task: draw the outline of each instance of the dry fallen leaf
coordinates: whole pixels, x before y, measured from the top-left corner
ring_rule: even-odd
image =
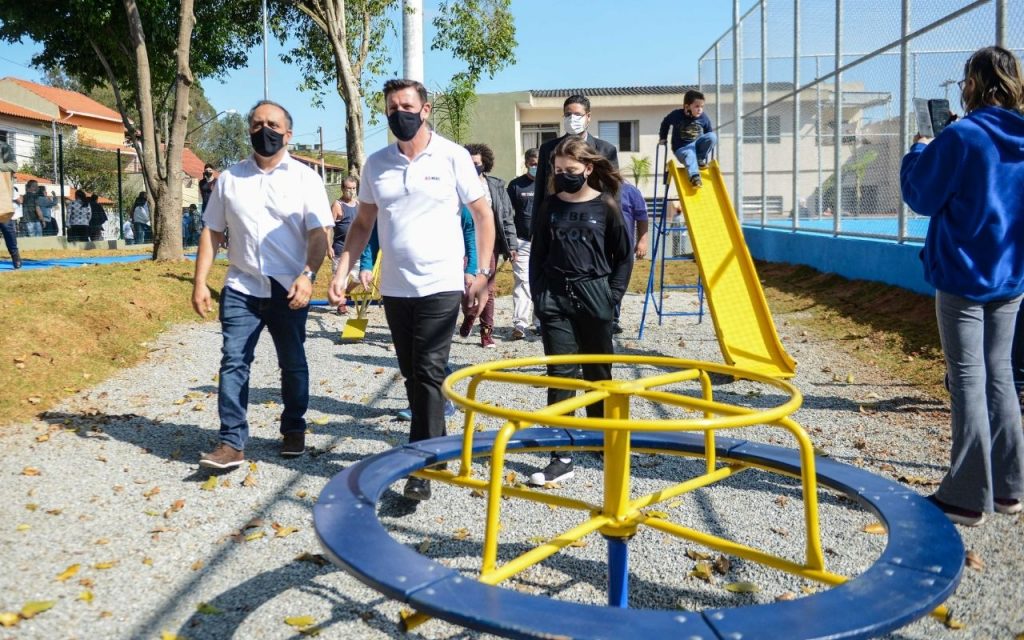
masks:
[[[95,584],[93,580],[89,578],[81,578],[78,582],[79,585],[84,587],[90,590]]]
[[[50,438],[49,434],[41,434],[35,438],[36,442],[42,443],[48,441]]]
[[[55,580],[62,582],[66,581],[77,574],[80,568],[80,564],[72,564],[56,577]]]
[[[257,482],[254,475],[252,473],[248,473],[242,482],[242,487],[253,487],[257,485]]]
[[[152,558],[148,557],[144,557],[141,561],[144,565],[151,566],[152,566],[154,562]]]
[[[312,419],[312,422],[317,425],[324,425],[328,424],[329,420],[327,417],[320,417]]]
[[[668,514],[663,511],[652,510],[644,512],[647,517],[651,518],[662,519],[668,519]]]
[[[326,566],[330,562],[321,554],[311,554],[306,551],[295,558],[295,561],[309,562],[321,566]]]
[[[25,604],[20,611],[20,616],[25,619],[29,619],[52,608],[56,604],[56,600],[52,600],[48,601],[32,601]]]
[[[702,560],[697,562],[693,570],[689,574],[690,577],[694,577],[709,583],[712,582],[712,570],[710,564],[706,561]]]
[[[91,603],[94,598],[93,592],[89,590],[84,590],[77,598],[77,600],[83,601],[87,603]]]
[[[41,471],[37,468],[29,466],[23,468],[21,475],[28,476],[37,476],[41,475]]]
[[[196,560],[191,566],[191,570],[194,571],[200,571],[205,565],[204,561],[202,560]]]
[[[93,568],[97,570],[107,570],[112,568],[117,565],[118,561],[116,560],[112,560],[110,561],[100,562],[93,565]]]
[[[256,540],[265,536],[265,532],[261,530],[249,534],[245,536],[244,540],[247,542]]]
[[[21,532],[27,531],[31,528],[30,525],[22,523],[16,526],[16,531]]]
[[[295,493],[296,497],[300,499],[304,499],[308,494],[308,492],[304,490],[301,490]]]
[[[224,612],[216,607],[208,603],[204,602],[200,602],[197,606],[197,612],[201,614],[210,615],[220,615]]]
[[[147,500],[160,493],[161,490],[159,486],[155,486],[150,489],[146,491],[142,494]]]
[[[691,549],[686,549],[685,555],[689,558],[696,561],[707,560],[711,559],[712,555]]]
[[[315,619],[311,616],[306,615],[302,616],[297,616],[285,618],[284,621],[287,625],[294,627],[307,627],[315,624]]]
[[[168,631],[162,631],[161,633],[160,640],[188,640],[182,636],[178,636],[178,635]]]
[[[712,566],[717,573],[724,575],[730,570],[731,566],[731,562],[727,557],[723,555],[719,555],[714,561]]]
[[[752,593],[759,592],[760,590],[759,586],[751,582],[741,581],[725,585],[725,589],[733,593]]]
[[[946,616],[943,620],[943,624],[948,628],[953,630],[957,630],[965,628],[965,624],[960,621],[953,618],[952,611],[949,611]]]
[[[797,599],[798,596],[794,592],[787,591],[780,594],[774,599],[777,601],[789,601]]]
[[[863,527],[862,531],[866,533],[880,535],[884,535],[886,531],[885,527],[879,522],[873,522]]]
[[[271,526],[275,532],[275,537],[282,538],[292,534],[299,531],[300,529],[296,527],[289,526],[285,526],[275,522]]]
[[[773,502],[780,507],[785,507],[788,502],[788,497],[783,495],[779,495]]]
[[[29,511],[33,512],[37,510],[38,508],[38,504],[33,503],[29,503],[25,505],[25,508]]]
[[[265,523],[263,519],[259,517],[254,517],[244,525],[240,530],[244,531],[251,528],[258,528],[263,527]]]
[[[966,557],[966,566],[979,572],[984,569],[984,562],[980,556],[974,551],[972,550],[967,552]]]
[[[4,627],[10,627],[15,626],[19,623],[21,618],[17,613],[11,612],[2,612],[0,615],[0,624]]]
[[[468,529],[464,528],[459,528],[454,532],[453,537],[458,540],[463,540],[469,537],[469,533]]]
[[[201,485],[200,489],[206,491],[212,491],[216,489],[217,485],[217,476],[211,476]]]

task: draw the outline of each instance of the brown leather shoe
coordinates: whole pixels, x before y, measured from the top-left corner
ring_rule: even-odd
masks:
[[[296,457],[305,454],[305,436],[304,432],[285,433],[280,453],[281,457]]]
[[[203,455],[199,461],[199,465],[204,467],[218,469],[227,469],[237,467],[241,465],[245,462],[244,455],[242,451],[236,449],[225,443],[220,443],[213,452]]]

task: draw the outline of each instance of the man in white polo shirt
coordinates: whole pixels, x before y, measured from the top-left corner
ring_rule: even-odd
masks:
[[[304,454],[305,415],[309,397],[308,369],[304,348],[306,318],[314,280],[328,248],[328,230],[334,223],[323,181],[316,172],[291,158],[286,148],[292,136],[292,117],[281,105],[266,100],[258,102],[247,116],[254,155],[221,173],[203,215],[205,225],[198,246],[192,304],[202,318],[213,309],[207,279],[218,246],[230,232],[229,268],[220,301],[223,342],[218,394],[221,442],[215,450],[201,457],[200,465],[223,470],[244,464],[244,450],[249,434],[247,415],[250,366],[260,334],[265,326],[273,339],[281,372],[282,413],[279,426],[284,439],[280,454],[288,458]]]
[[[376,222],[381,248],[381,289],[384,307],[411,408],[410,442],[445,435],[444,404],[441,386],[462,296],[467,295],[479,309],[486,303],[488,270],[481,268],[467,291],[463,272],[464,240],[462,233],[460,208],[464,202],[474,217],[479,265],[489,265],[494,242],[493,214],[468,151],[431,130],[427,122],[431,109],[425,87],[417,81],[395,79],[385,82],[384,95],[389,126],[398,141],[368,157],[361,178],[358,215],[352,224],[328,295],[332,304],[344,302],[346,279],[350,265],[356,264]],[[403,495],[416,501],[430,498],[430,481],[410,477],[405,486]]]

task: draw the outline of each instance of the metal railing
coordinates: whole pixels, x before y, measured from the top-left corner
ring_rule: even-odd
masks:
[[[899,186],[899,163],[916,131],[912,98],[946,98],[957,112],[963,64],[976,49],[997,43],[1018,53],[1024,48],[1024,0],[759,0],[742,13],[739,0],[733,0],[733,24],[699,59],[698,82],[719,135],[719,160],[744,223],[764,227],[908,242],[923,241],[928,221],[903,206]]]

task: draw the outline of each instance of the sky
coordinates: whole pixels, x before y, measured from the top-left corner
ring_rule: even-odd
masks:
[[[518,45],[514,60],[493,78],[483,78],[476,89],[478,93],[561,88],[688,84],[697,81],[697,59],[732,23],[732,1],[680,2],[676,0],[598,0],[557,3],[546,0],[512,0],[511,9],[515,18]],[[326,149],[345,149],[345,114],[343,101],[335,94],[328,95],[323,109],[312,107],[310,95],[298,91],[299,70],[279,60],[285,48],[272,38],[269,44],[269,97],[287,107],[294,117],[293,143],[317,144],[319,127],[323,127]],[[246,68],[231,71],[222,81],[207,79],[202,81],[208,99],[218,111],[233,109],[244,113],[263,96],[263,48],[256,47]],[[430,23],[440,3],[436,0],[424,0],[425,85],[432,90],[444,87],[453,74],[464,69],[449,53],[429,50],[435,31]],[[29,65],[39,46],[27,41],[19,45],[5,45],[0,55],[1,75],[11,75],[34,81],[41,81],[41,73]],[[393,61],[390,76],[401,76],[402,50],[400,19],[396,25],[398,31],[385,42]],[[385,123],[367,125],[366,152],[372,152],[387,144]],[[368,86],[375,90],[384,83],[379,78]]]

